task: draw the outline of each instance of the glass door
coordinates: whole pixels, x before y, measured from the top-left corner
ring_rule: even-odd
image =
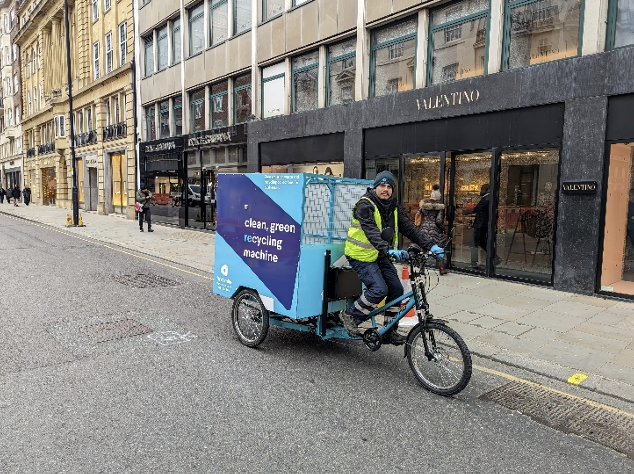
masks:
[[[634,172],[633,168],[634,154],[634,143],[619,143],[610,145],[608,180],[605,211],[604,240],[603,244],[601,277],[600,281],[601,291],[629,295],[634,295]]]
[[[452,153],[450,165],[445,168],[446,181],[449,185],[445,191],[445,202],[449,203],[448,210],[449,226],[454,228],[454,235],[449,262],[453,268],[464,269],[484,274],[486,270],[486,255],[489,221],[489,187],[492,158],[492,151],[467,153]]]

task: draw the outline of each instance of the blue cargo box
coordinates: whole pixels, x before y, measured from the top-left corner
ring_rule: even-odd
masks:
[[[342,257],[353,206],[371,184],[368,180],[333,177],[303,173],[251,173],[247,174],[222,174],[218,175],[217,214],[213,290],[215,294],[232,298],[241,290],[247,288],[257,291],[265,307],[270,311],[289,318],[298,319],[316,316],[322,313],[326,251],[330,250],[332,263]],[[329,312],[345,308],[345,300],[329,302]]]

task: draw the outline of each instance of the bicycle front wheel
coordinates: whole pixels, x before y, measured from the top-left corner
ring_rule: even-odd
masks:
[[[234,330],[241,343],[250,347],[255,347],[262,343],[266,337],[269,327],[269,314],[258,295],[255,291],[247,289],[240,292],[236,297],[232,309],[232,322]]]
[[[424,331],[421,325],[414,328],[408,336],[406,352],[410,367],[420,384],[431,392],[445,396],[456,394],[466,387],[470,379],[472,371],[472,362],[470,353],[465,343],[456,331],[441,323],[430,321]],[[423,338],[427,340],[428,354],[425,353],[425,346]]]

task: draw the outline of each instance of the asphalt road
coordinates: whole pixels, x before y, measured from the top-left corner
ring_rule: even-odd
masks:
[[[252,472],[634,472],[634,460],[594,442],[547,427],[519,413],[478,397],[510,381],[494,371],[508,370],[477,359],[473,362],[488,370],[476,369],[467,389],[454,398],[441,398],[420,388],[410,371],[401,348],[385,347],[373,354],[358,343],[322,340],[308,334],[272,328],[266,341],[256,350],[240,345],[230,326],[231,301],[212,295],[210,274],[74,237],[48,227],[0,216],[0,472]],[[108,337],[107,329],[132,323],[151,332],[96,343],[91,337]],[[572,393],[576,389],[545,380],[533,381]],[[631,413],[632,407],[615,400],[597,400]],[[578,390],[575,396],[590,396]]]

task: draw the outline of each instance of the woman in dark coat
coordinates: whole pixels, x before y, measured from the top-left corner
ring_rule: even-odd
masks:
[[[419,211],[422,217],[422,224],[420,228],[422,232],[438,245],[444,248],[447,243],[447,236],[444,225],[445,207],[441,200],[440,186],[437,184],[433,184],[432,191],[429,199],[420,201],[419,206]],[[437,263],[441,275],[449,273],[445,266],[445,261],[443,260]]]
[[[29,186],[27,184],[23,189],[23,191],[22,192],[25,205],[29,205],[31,197],[31,191]]]
[[[19,202],[21,192],[19,187],[17,183],[16,183],[13,188],[12,192],[12,196],[14,200],[14,206],[18,207],[18,200]]]

